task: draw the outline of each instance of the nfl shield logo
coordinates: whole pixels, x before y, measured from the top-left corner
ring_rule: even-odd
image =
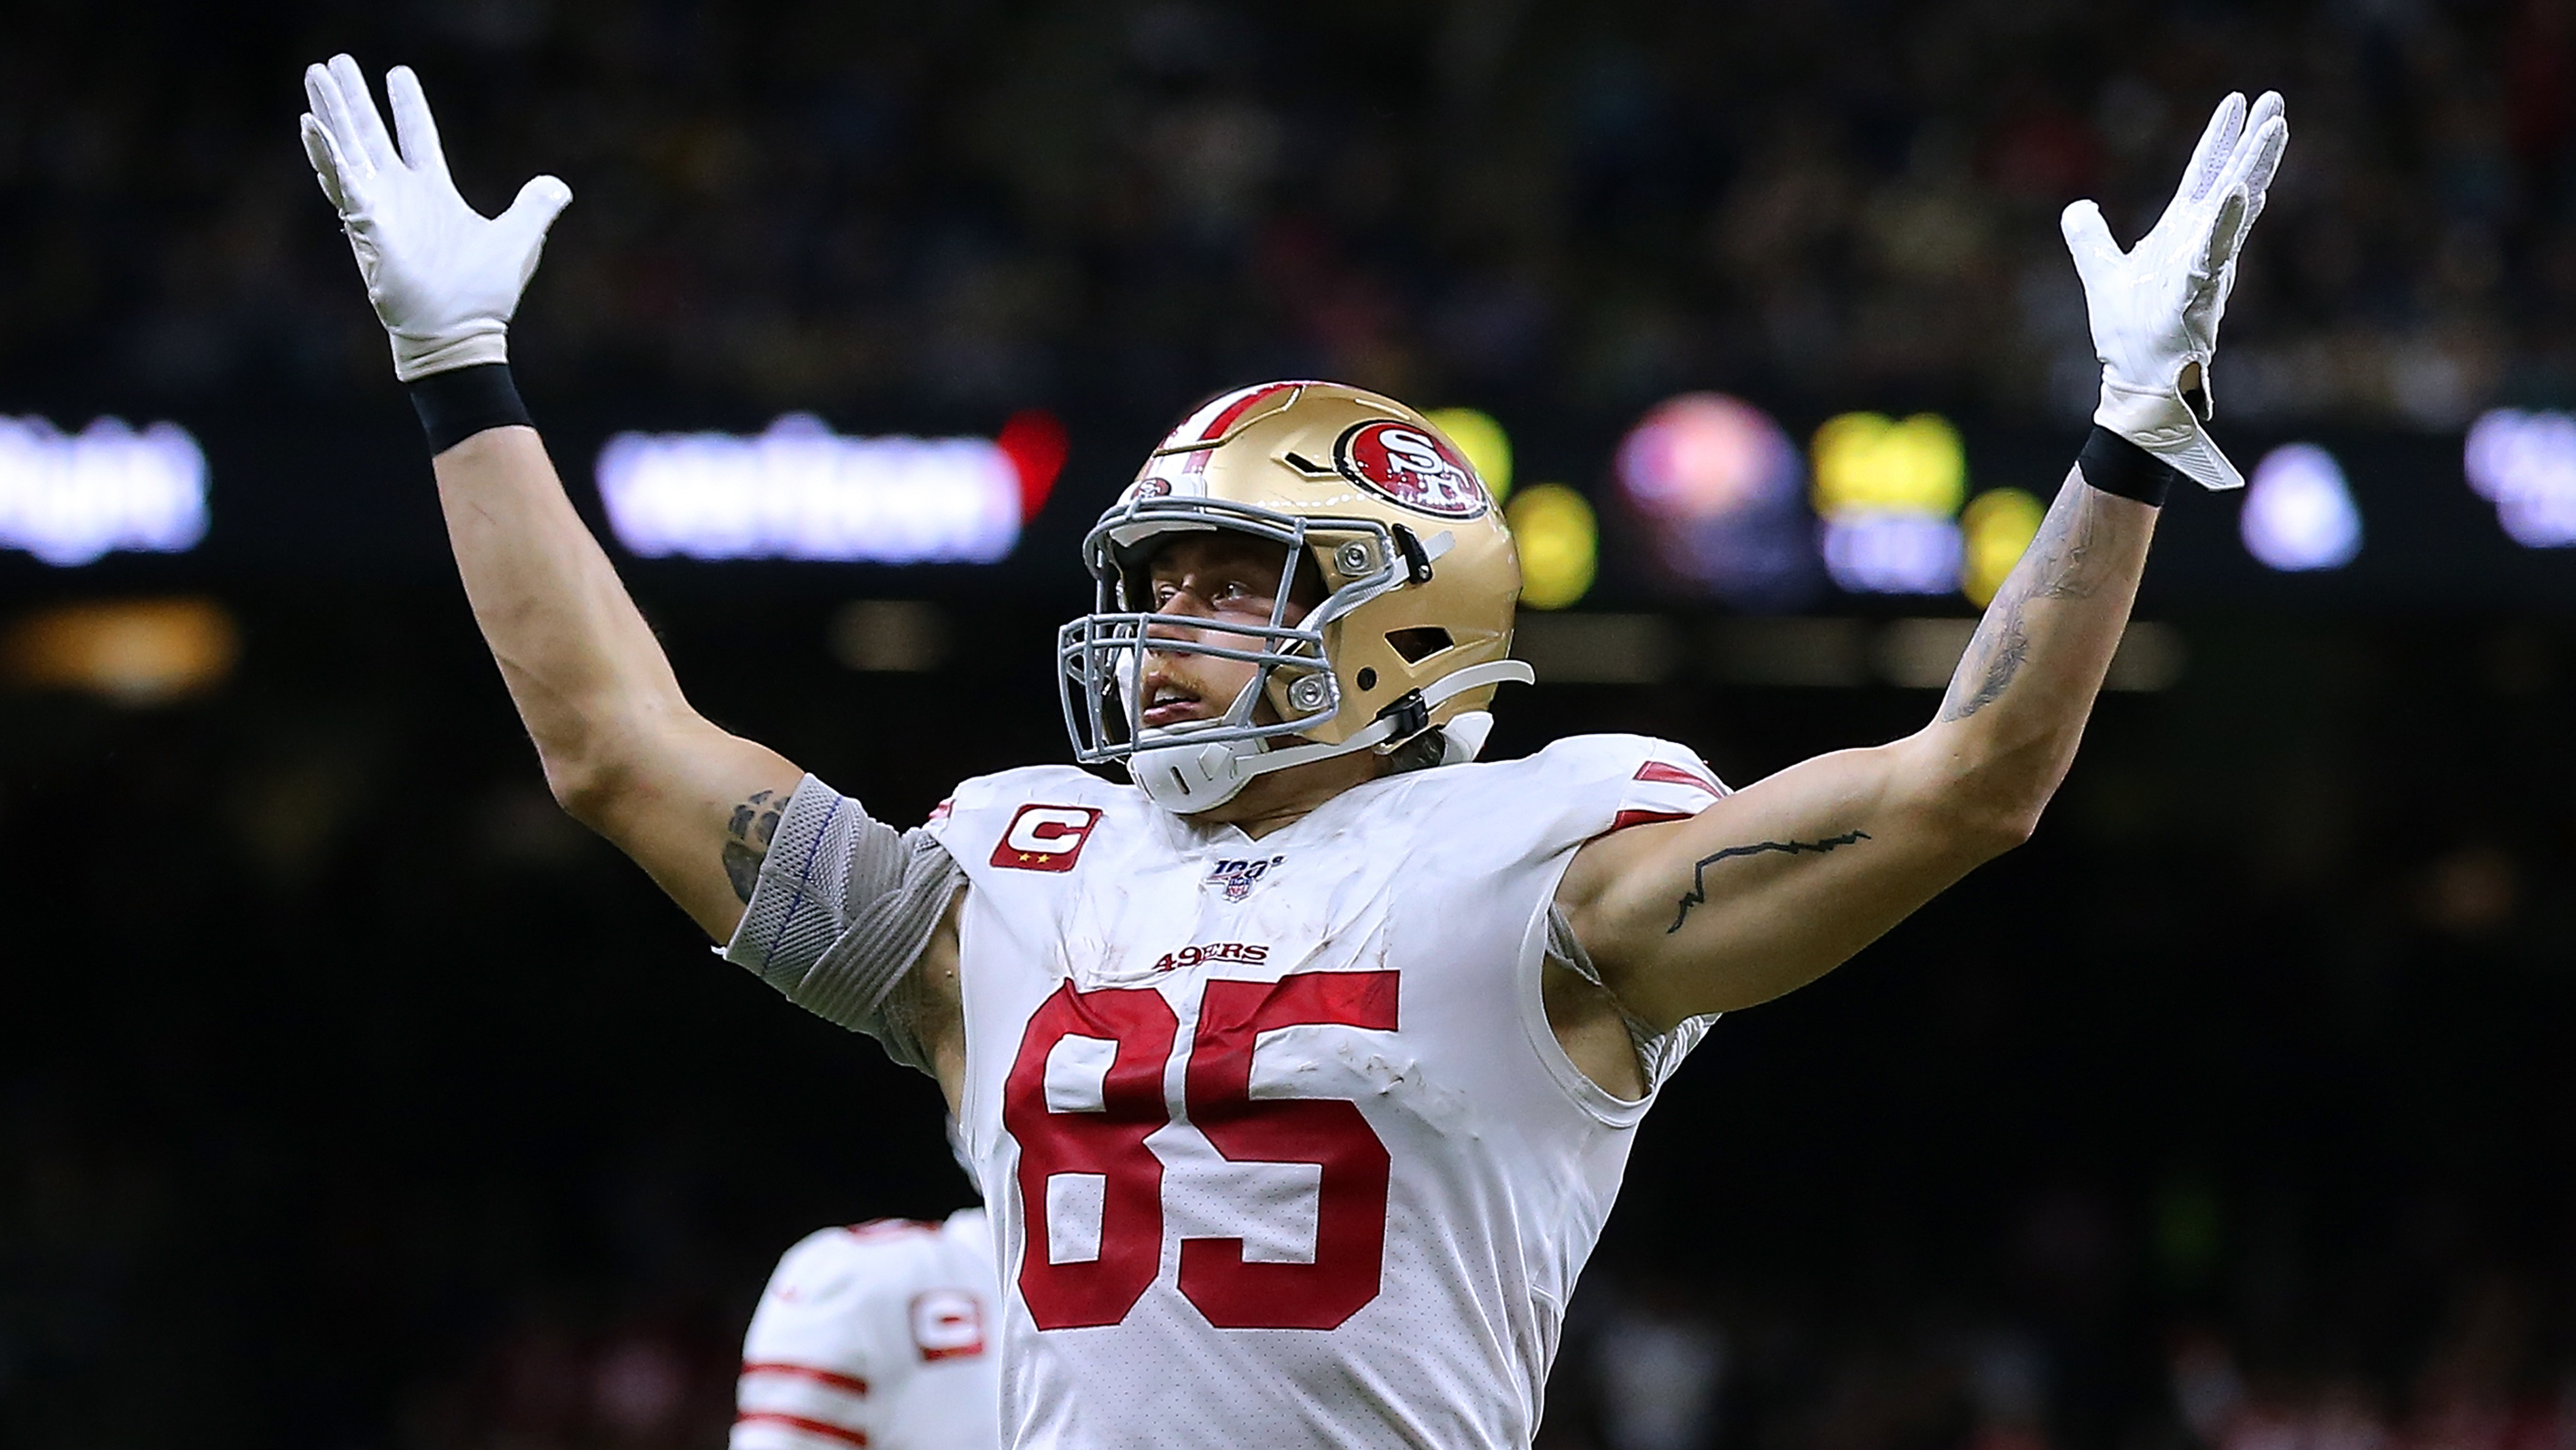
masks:
[[[1208,885],[1222,885],[1225,898],[1232,903],[1247,899],[1253,888],[1271,869],[1282,863],[1284,856],[1264,859],[1226,859],[1218,861],[1207,879]]]

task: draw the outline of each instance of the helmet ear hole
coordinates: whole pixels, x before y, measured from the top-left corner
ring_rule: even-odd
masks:
[[[1408,665],[1417,663],[1430,655],[1452,647],[1454,639],[1446,629],[1434,626],[1405,628],[1391,631],[1385,636],[1389,644]]]

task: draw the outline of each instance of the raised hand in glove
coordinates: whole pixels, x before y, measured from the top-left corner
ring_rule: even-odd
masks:
[[[397,377],[406,382],[463,367],[506,361],[506,327],[538,260],[547,229],[571,198],[569,186],[549,174],[529,180],[503,215],[487,219],[462,200],[450,176],[419,80],[408,67],[395,67],[385,79],[396,131],[389,135],[355,60],[344,54],[306,69],[305,86],[311,109],[301,120],[302,142],[324,192],[342,219],[375,311],[389,334]]]
[[[2268,91],[2248,109],[2242,94],[2230,94],[2212,117],[2173,200],[2150,232],[2126,253],[2116,246],[2095,202],[2083,199],[2065,208],[2060,224],[2085,290],[2092,334],[2104,371],[2095,421],[2211,490],[2241,487],[2244,479],[2211,439],[2204,424],[2212,414],[2210,367],[2240,248],[2263,205],[2289,136],[2282,99]]]

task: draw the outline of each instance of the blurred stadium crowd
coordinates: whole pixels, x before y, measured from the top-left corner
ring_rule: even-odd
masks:
[[[2125,236],[2145,227],[2213,94],[2259,81],[2294,96],[2301,140],[2232,309],[2224,403],[2240,419],[2394,417],[2438,426],[2576,377],[2576,22],[2564,0],[2338,0],[2266,6],[2010,0],[1751,6],[1323,3],[1270,12],[1178,3],[886,6],[486,0],[384,7],[102,7],[41,0],[16,8],[0,74],[0,319],[19,342],[0,374],[52,390],[187,396],[280,387],[321,399],[381,387],[382,358],[291,137],[298,58],[347,47],[376,70],[405,59],[423,68],[468,196],[495,211],[533,170],[562,173],[577,193],[518,333],[540,387],[989,410],[1033,402],[1161,415],[1221,381],[1329,375],[1416,397],[1633,409],[1682,387],[2081,416],[2094,375],[2076,289],[2052,223],[2066,199],[2097,194]]]
[[[2019,0],[1805,4],[840,5],[451,0],[353,9],[26,2],[0,66],[0,395],[77,414],[245,399],[401,423],[377,330],[292,137],[298,66],[335,49],[422,69],[467,195],[493,210],[539,168],[576,189],[516,333],[530,393],[650,420],[656,406],[821,407],[931,421],[1045,403],[1071,416],[1164,419],[1214,386],[1262,375],[1331,375],[1435,402],[1627,414],[1678,389],[2064,422],[2090,406],[2093,365],[2054,213],[2088,193],[2134,234],[2218,91],[2278,84],[2301,129],[2232,309],[2218,396],[2233,417],[2454,426],[2479,407],[2576,391],[2576,11],[2557,0],[2226,6]],[[1651,1450],[2576,1450],[2576,776],[2576,639],[2560,626],[2188,622],[2194,666],[2172,693],[2111,701],[2044,834],[1810,993],[1723,1024],[1643,1134],[1631,1185],[1569,1327],[1543,1445]],[[722,967],[635,871],[555,813],[455,598],[339,584],[236,599],[256,648],[224,694],[155,711],[0,693],[0,904],[16,937],[0,1031],[0,1445],[653,1450],[719,1442],[736,1339],[770,1258],[815,1225],[960,1204],[930,1088]],[[702,704],[903,820],[969,773],[1061,756],[1040,620],[998,617],[946,674],[864,677],[830,662],[815,579],[755,600],[656,577],[644,594]],[[1503,718],[1500,754],[1576,729],[1642,729],[1697,744],[1733,780],[1916,726],[1928,695],[1671,687],[1542,689]]]

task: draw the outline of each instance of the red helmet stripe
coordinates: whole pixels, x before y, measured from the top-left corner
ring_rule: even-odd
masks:
[[[1219,440],[1255,405],[1282,392],[1294,389],[1302,385],[1294,381],[1270,383],[1246,390],[1215,416],[1194,441],[1207,442]]]
[[[1168,450],[1217,442],[1256,405],[1283,392],[1305,386],[1301,381],[1281,381],[1245,388],[1200,410],[1207,421],[1193,430],[1187,421],[1165,440],[1161,449]]]
[[[1223,407],[1192,441],[1196,443],[1218,442],[1254,406],[1282,392],[1298,388],[1301,384],[1294,382],[1277,382],[1245,390]],[[1202,473],[1215,450],[1205,448],[1190,455],[1183,463],[1184,474]]]

